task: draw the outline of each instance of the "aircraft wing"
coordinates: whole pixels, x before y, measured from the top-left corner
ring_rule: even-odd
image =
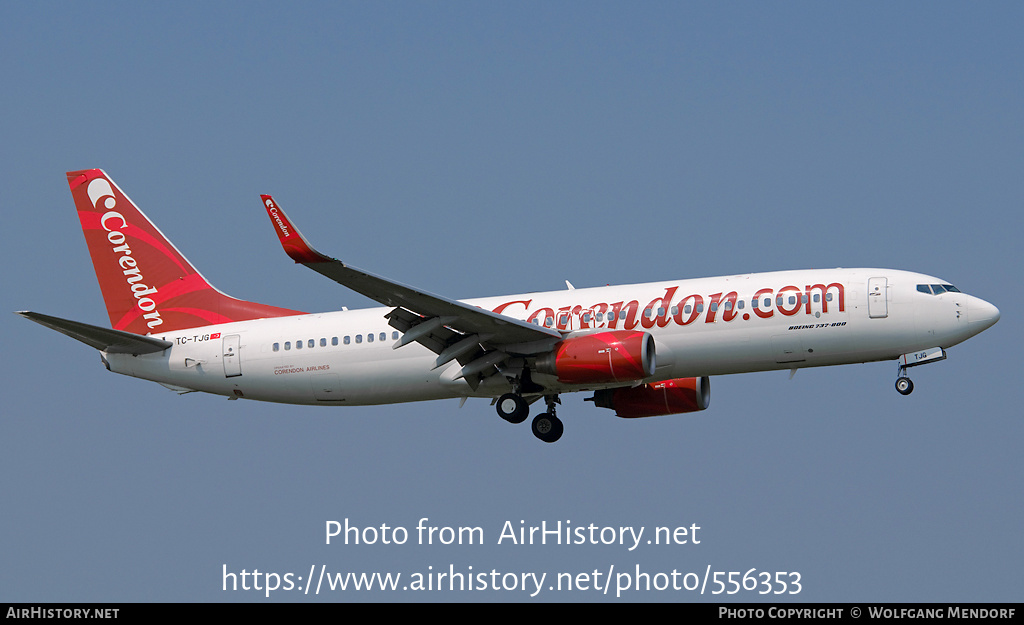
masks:
[[[271,196],[261,195],[262,200],[283,247],[290,258],[337,282],[386,306],[395,307],[387,316],[390,325],[406,334],[394,345],[395,349],[416,341],[440,355],[434,368],[456,359],[463,365],[462,375],[471,385],[494,372],[493,367],[502,365],[511,354],[531,354],[550,350],[562,336],[557,330],[546,328],[414,288],[348,265],[315,250],[294,226]]]
[[[16,312],[23,317],[55,330],[101,351],[109,353],[124,353],[137,355],[160,352],[172,346],[171,342],[153,337],[140,335],[59,318],[27,311]]]

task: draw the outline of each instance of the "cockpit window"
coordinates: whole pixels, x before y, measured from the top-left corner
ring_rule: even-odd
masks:
[[[917,291],[928,294],[940,295],[946,292],[950,292],[959,293],[960,291],[955,286],[947,284],[934,284],[930,285],[924,284],[920,284],[916,286]]]

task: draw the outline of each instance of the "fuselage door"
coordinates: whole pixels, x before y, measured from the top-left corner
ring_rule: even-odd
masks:
[[[225,335],[223,338],[223,360],[225,375],[227,377],[232,377],[241,376],[239,349],[240,341],[239,335]]]
[[[870,318],[883,318],[887,317],[887,278],[883,277],[874,277],[868,279],[868,310]]]

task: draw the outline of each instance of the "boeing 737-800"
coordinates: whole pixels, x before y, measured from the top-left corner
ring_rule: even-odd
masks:
[[[933,276],[889,269],[843,269],[786,271],[617,286],[565,290],[459,301],[432,294],[353,267],[314,250],[270,195],[261,199],[288,257],[382,304],[383,308],[310,314],[231,298],[210,285],[101,169],[68,172],[67,177],[110,318],[110,329],[26,311],[19,314],[97,348],[108,370],[157,382],[180,393],[195,391],[263,401],[326,406],[353,406],[467,397],[491,398],[500,417],[515,424],[527,420],[530,404],[543,398],[546,409],[532,420],[533,433],[546,443],[558,440],[564,428],[555,413],[561,392],[592,391],[590,400],[624,418],[677,414],[707,409],[710,398],[709,376],[898,359],[897,390],[906,396],[914,389],[906,368],[945,359],[947,349],[992,326],[1000,317],[996,307]]]

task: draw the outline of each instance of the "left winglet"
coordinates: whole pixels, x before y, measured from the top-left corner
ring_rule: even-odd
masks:
[[[326,256],[315,250],[297,229],[290,222],[285,214],[270,195],[261,195],[262,200],[281,243],[287,255],[297,263],[303,264],[334,261],[335,259]]]

